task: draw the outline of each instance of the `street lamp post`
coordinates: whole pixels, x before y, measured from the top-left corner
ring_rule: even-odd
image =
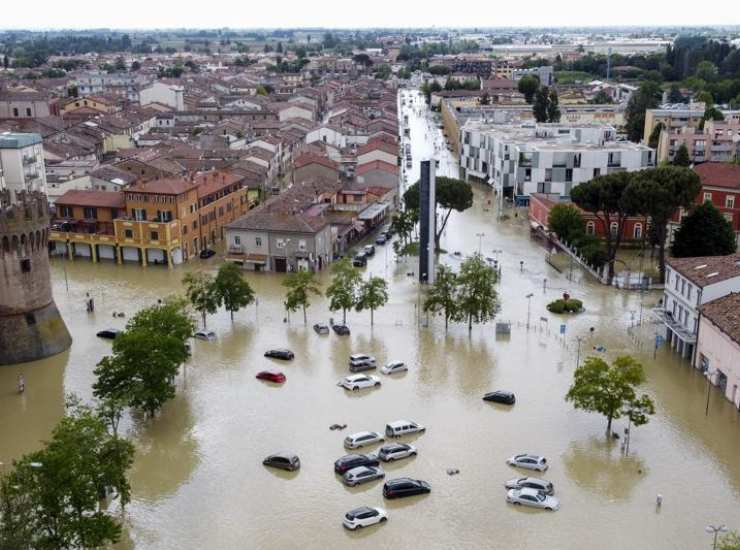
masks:
[[[705,527],[705,531],[710,534],[713,534],[713,550],[716,550],[717,546],[718,537],[719,533],[723,533],[727,531],[726,525],[713,526],[715,525],[709,525]]]
[[[529,331],[530,325],[531,303],[531,298],[533,297],[533,293],[529,293],[526,297],[528,301],[527,318],[527,322],[526,326]]]
[[[486,236],[485,235],[485,233],[481,233],[483,232],[479,233],[476,233],[477,238],[478,236],[479,241],[478,254],[481,255],[482,251],[482,237]]]

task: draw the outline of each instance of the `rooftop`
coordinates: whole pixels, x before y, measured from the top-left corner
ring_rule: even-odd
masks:
[[[702,307],[701,312],[703,316],[707,318],[716,326],[736,343],[740,345],[740,293],[735,292],[718,299],[709,302]]]
[[[689,280],[700,288],[736,277],[740,277],[740,254],[730,254],[732,255],[720,256],[677,258],[668,258],[665,263],[681,275]]]
[[[695,166],[694,170],[699,176],[703,185],[710,186],[725,187],[740,190],[740,165],[721,162],[707,162]]]
[[[42,143],[42,139],[40,135],[35,133],[22,133],[4,132],[0,134],[0,149],[18,149]]]

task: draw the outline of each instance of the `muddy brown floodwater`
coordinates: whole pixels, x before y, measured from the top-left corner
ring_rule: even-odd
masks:
[[[740,415],[712,388],[709,415],[705,416],[706,380],[669,350],[660,349],[653,360],[652,342],[659,327],[650,321],[649,310],[660,298],[659,292],[643,296],[643,325],[628,333],[633,314],[639,320],[641,295],[601,287],[576,269],[573,282],[545,263],[542,246],[530,239],[523,213],[500,222],[489,205],[490,190],[476,187],[474,206],[463,214],[453,214],[442,243],[445,250],[472,253],[480,244],[484,255],[495,256],[502,262],[500,319],[512,321],[512,335],[496,338],[493,323],[474,327],[471,335],[463,325],[452,326],[446,335],[441,320],[416,317],[419,288],[411,276],[413,262],[397,262],[390,246],[380,246],[364,272],[386,277],[390,285],[390,303],[376,314],[373,328],[366,312],[348,314],[351,337],[319,336],[309,326],[331,317],[322,298],[310,308],[308,327],[299,315],[283,323],[281,276],[270,274],[245,274],[259,295],[259,304],[238,313],[233,324],[225,312],[209,317],[208,324],[218,335],[217,342],[194,341],[193,356],[177,377],[177,396],[153,422],[134,415],[124,426],[138,449],[132,473],[133,501],[127,510],[125,539],[117,547],[144,549],[440,548],[686,549],[709,548],[711,541],[703,527],[712,522],[740,529]],[[110,350],[110,342],[94,337],[97,330],[125,325],[125,319],[113,319],[112,311],[133,312],[181,289],[180,280],[187,269],[216,271],[218,258],[173,269],[55,260],[52,266],[55,296],[75,341],[68,352],[40,362],[0,368],[0,461],[7,462],[37,448],[63,414],[63,396],[70,391],[90,400],[94,364]],[[574,410],[564,399],[576,363],[577,337],[582,337],[581,358],[596,353],[611,359],[623,352],[637,355],[648,369],[645,390],[656,400],[657,412],[648,425],[634,430],[628,458],[622,455],[619,442],[605,441],[603,417]],[[428,426],[426,434],[408,439],[420,449],[417,457],[386,466],[388,477],[411,476],[431,482],[432,494],[384,503],[380,481],[349,489],[333,474],[332,462],[345,453],[341,441],[349,432],[383,429],[388,420],[412,419]],[[552,513],[524,510],[505,504],[503,482],[523,473],[506,465],[504,459],[520,451],[546,455],[551,465],[544,477],[554,483],[562,510]],[[381,362],[397,358],[410,364],[408,374],[382,378],[382,388],[351,394],[334,385],[345,372],[348,354],[369,351]],[[388,508],[388,523],[350,534],[341,527],[342,514],[358,505],[379,505]],[[262,457],[281,449],[299,453],[303,468],[292,475],[263,468]],[[427,129],[423,114],[411,116],[414,162],[431,151],[434,128]],[[563,318],[548,313],[544,305],[565,291],[585,302],[585,313]],[[515,391],[518,403],[510,409],[481,401],[482,393],[499,388]],[[256,371],[275,366],[287,373],[287,383],[277,388],[254,379]],[[273,345],[293,348],[296,361],[276,364],[262,356]],[[82,303],[86,291],[96,298],[96,313],[88,315]],[[22,371],[28,386],[23,396],[15,393],[15,379]],[[528,293],[532,295],[530,331],[526,329]],[[332,423],[348,424],[345,431],[329,431]],[[657,493],[664,495],[662,509],[654,507]],[[449,264],[461,261],[450,254],[440,260]],[[444,161],[442,171],[450,174],[455,166]],[[564,340],[558,333],[560,323],[567,325]],[[447,468],[459,468],[459,475],[447,476]],[[626,422],[619,420],[614,429],[621,433]]]

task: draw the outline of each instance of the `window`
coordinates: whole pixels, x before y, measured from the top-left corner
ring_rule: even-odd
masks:
[[[255,244],[257,247],[261,247],[262,245],[262,241],[261,237],[255,237]]]
[[[679,289],[680,281],[680,277],[677,276],[675,280],[675,287],[674,287],[677,292]]]
[[[60,212],[62,217],[67,218],[72,218],[73,214],[73,210],[72,207],[66,206],[62,206]]]
[[[611,222],[610,227],[610,232],[613,238],[617,236],[619,227],[617,222]]]
[[[725,207],[727,208],[731,208],[731,209],[735,207],[735,196],[733,195],[727,195],[725,201]]]
[[[525,182],[531,181],[531,168],[527,168],[525,169],[524,180]]]
[[[705,192],[703,195],[704,202],[712,202],[712,193],[710,192]]]
[[[26,108],[26,115],[27,117],[31,117],[32,116],[32,112],[31,108]]]
[[[277,238],[279,239],[276,239],[276,247],[279,248],[285,248],[286,244],[286,243],[284,239]]]
[[[240,236],[235,236],[234,239],[234,244],[236,245],[240,245],[241,243]]]
[[[594,168],[593,171],[593,177],[595,178],[600,176],[601,175],[600,168]]]
[[[87,219],[97,219],[97,209],[93,207],[85,207],[84,210],[84,218]]]
[[[133,230],[129,229],[125,229],[124,234],[125,238],[128,239],[132,239],[133,237]]]
[[[633,238],[637,240],[642,238],[642,224],[640,223],[635,223],[633,230]]]
[[[13,108],[13,116],[18,118],[19,114],[18,108]]]
[[[621,153],[619,152],[610,152],[608,155],[608,166],[611,167],[617,167],[621,166]]]
[[[164,222],[171,222],[173,218],[172,212],[168,210],[162,211],[158,210],[157,213],[157,217],[159,221]]]
[[[596,234],[595,233],[595,224],[593,221],[589,221],[586,225],[586,230],[587,234],[592,235]]]
[[[31,270],[31,263],[30,259],[22,259],[20,262],[21,272],[24,273],[29,273]]]
[[[581,166],[581,153],[576,153],[573,158],[573,164],[574,168],[580,168]]]
[[[730,212],[726,212],[722,214],[728,222],[733,223],[733,214]]]
[[[565,171],[565,181],[568,182],[572,182],[573,180],[573,169],[569,168],[568,167]]]
[[[151,231],[150,234],[150,240],[154,241],[158,241],[159,239],[159,235],[157,231]]]
[[[146,216],[146,211],[145,209],[137,208],[133,208],[132,211],[132,216],[134,220],[139,221],[146,221],[147,217]]]
[[[546,168],[545,171],[545,182],[552,182],[552,169],[550,168]]]
[[[306,249],[306,241],[302,239],[298,241],[298,249],[302,251],[305,251]]]

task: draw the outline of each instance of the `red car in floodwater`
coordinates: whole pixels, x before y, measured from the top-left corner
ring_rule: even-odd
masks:
[[[286,381],[286,376],[282,372],[268,371],[260,371],[255,377],[259,379],[281,384]]]

